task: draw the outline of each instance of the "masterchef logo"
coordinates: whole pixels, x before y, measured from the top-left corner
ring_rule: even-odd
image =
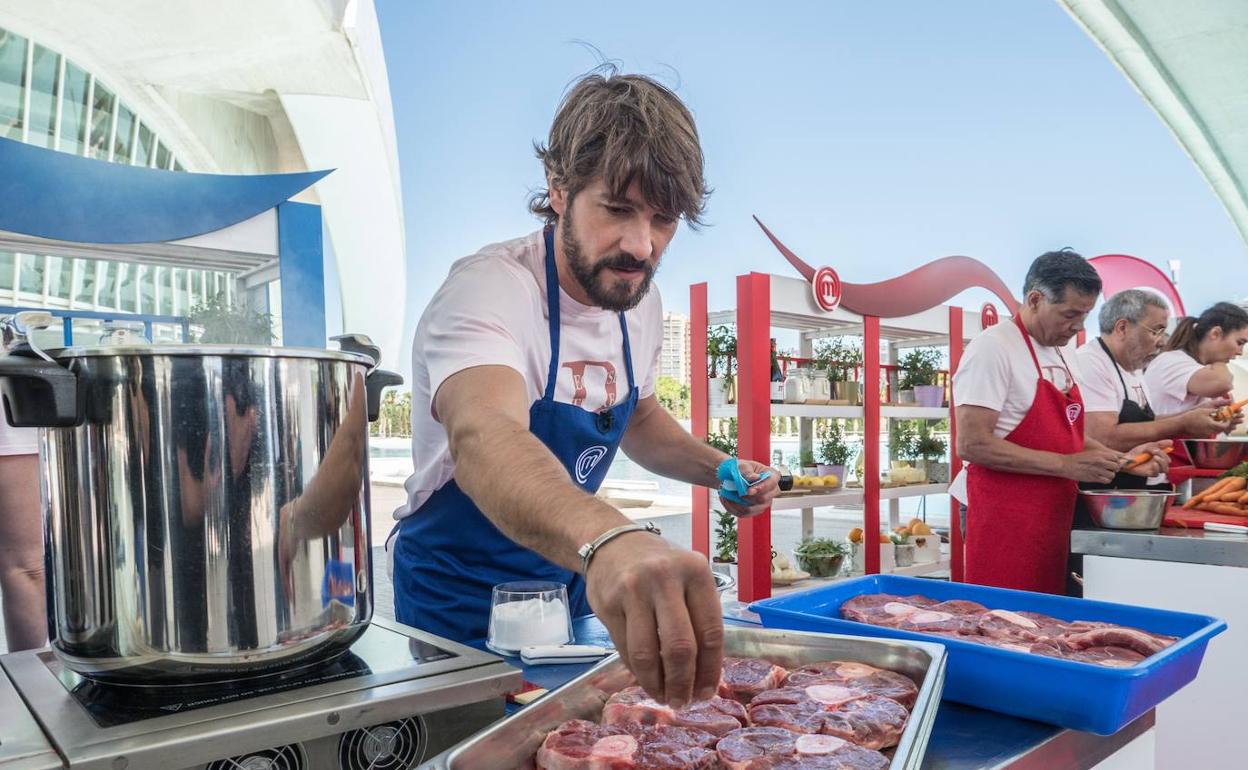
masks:
[[[834,311],[840,304],[842,291],[841,282],[836,272],[832,268],[824,266],[818,269],[812,280],[812,289],[814,300],[819,307],[828,312]]]
[[[999,320],[998,312],[994,304],[990,302],[985,302],[981,308],[980,317],[980,324],[982,329],[986,329],[997,324]]]
[[[588,479],[594,470],[608,452],[607,446],[595,445],[583,451],[577,458],[574,469],[575,476],[579,484],[586,484]]]
[[[1078,403],[1071,403],[1066,406],[1066,415],[1070,424],[1074,425],[1080,417],[1082,410],[1082,405]]]

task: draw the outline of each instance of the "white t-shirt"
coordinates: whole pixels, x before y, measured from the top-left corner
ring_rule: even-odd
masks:
[[[38,454],[38,428],[15,428],[9,425],[7,418],[3,413],[3,407],[0,405],[0,456]]]
[[[1020,330],[1013,320],[1002,319],[999,323],[987,329],[969,343],[953,379],[954,406],[978,406],[1000,412],[993,434],[1004,439],[1022,422],[1034,402],[1037,390],[1037,368]],[[1081,381],[1072,345],[1060,352],[1057,348],[1043,345],[1031,338],[1042,375],[1065,393],[1076,383]],[[966,503],[966,471],[965,467],[950,486],[950,495]]]
[[[1202,369],[1203,365],[1182,350],[1175,350],[1162,353],[1145,367],[1144,382],[1153,399],[1153,407],[1157,417],[1164,417],[1187,411],[1210,399],[1187,392],[1187,385],[1193,375]]]
[[[547,309],[544,235],[540,230],[528,236],[488,246],[452,265],[449,276],[427,306],[416,329],[412,355],[412,454],[415,472],[405,483],[409,501],[393,513],[396,519],[405,517],[454,476],[445,428],[432,417],[432,397],[445,380],[459,371],[482,365],[503,365],[517,371],[525,380],[530,401],[541,399],[546,388],[551,352]],[[617,313],[577,302],[560,288],[561,322],[559,364],[555,393],[556,401],[576,404],[591,412],[626,400],[629,386],[623,351],[623,337]],[[662,342],[662,303],[657,287],[653,286],[637,307],[625,313],[636,381],[642,399],[653,394]]]
[[[1111,412],[1116,416],[1121,410],[1124,398],[1124,382],[1128,396],[1142,408],[1149,404],[1148,392],[1140,370],[1130,371],[1117,368],[1096,337],[1079,348],[1076,354],[1079,377],[1078,381],[1086,412]],[[1118,379],[1120,370],[1122,379]]]

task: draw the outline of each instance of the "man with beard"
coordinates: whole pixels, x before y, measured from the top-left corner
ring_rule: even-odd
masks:
[[[559,109],[546,145],[537,147],[548,185],[529,204],[546,227],[528,236],[490,246],[455,263],[418,323],[413,350],[413,475],[405,484],[409,495],[389,544],[398,620],[459,641],[486,638],[493,586],[504,582],[541,580],[566,584],[573,616],[596,613],[641,684],[654,697],[676,705],[715,694],[722,654],[722,611],[705,556],[670,545],[653,527],[641,527],[595,496],[618,447],[651,472],[694,484],[717,486],[722,475],[755,483],[745,496],[723,502],[740,517],[764,511],[778,489],[776,474],[761,464],[733,459],[695,439],[658,405],[654,386],[662,336],[662,304],[650,281],[681,219],[696,227],[708,196],[699,141],[692,115],[672,92],[649,78],[611,73],[586,76],[569,91]]]

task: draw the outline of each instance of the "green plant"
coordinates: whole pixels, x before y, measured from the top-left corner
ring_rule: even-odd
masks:
[[[926,461],[943,458],[947,447],[946,441],[929,432],[925,425],[920,430],[914,449],[915,453]]]
[[[899,385],[900,390],[913,390],[915,386],[935,385],[943,355],[936,348],[913,348],[906,352],[900,359],[899,364],[901,371]]]
[[[277,339],[272,331],[273,319],[270,314],[256,311],[245,305],[231,303],[223,291],[191,308],[187,314],[187,320],[192,329],[193,341],[199,343],[242,344],[271,344]]]
[[[737,517],[725,511],[716,510],[716,522],[715,561],[723,563],[731,563],[736,561],[738,545]]]
[[[800,454],[800,467],[810,467],[816,465],[815,457],[811,450],[802,450]]]
[[[795,555],[811,557],[812,556],[834,556],[839,555],[844,556],[850,552],[850,544],[830,538],[822,538],[804,537],[793,550]]]
[[[850,372],[856,367],[861,367],[863,360],[863,352],[855,343],[845,341],[849,338],[837,337],[817,341],[815,345],[814,359],[816,369],[827,370],[830,381],[842,382],[850,379]]]
[[[728,422],[727,432],[723,433],[712,433],[706,438],[706,443],[730,456],[736,457],[738,444],[736,420]]]
[[[840,426],[839,421],[833,420],[826,431],[824,439],[820,445],[820,458],[827,464],[844,466],[849,459],[851,452],[850,448],[845,442]]]
[[[735,331],[727,325],[720,325],[711,328],[708,332],[707,345],[709,375],[712,379],[718,376],[722,364],[724,375],[730,377],[735,367],[737,350],[737,339]]]
[[[919,435],[914,426],[914,421],[908,420],[894,420],[890,422],[889,436],[890,457],[897,460],[907,460],[911,461],[919,459],[920,455],[918,449]]]
[[[689,414],[690,402],[690,388],[674,378],[665,376],[659,376],[656,381],[656,395],[660,405],[674,417],[681,419],[687,418]]]
[[[901,545],[909,543],[910,535],[907,533],[892,532],[889,536],[894,545]]]

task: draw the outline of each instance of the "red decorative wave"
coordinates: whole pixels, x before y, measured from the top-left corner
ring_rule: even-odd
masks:
[[[1007,311],[1016,314],[1019,303],[999,276],[990,267],[975,259],[964,256],[949,256],[934,261],[898,277],[871,284],[842,283],[841,306],[855,313],[883,318],[901,317],[915,314],[940,305],[963,291],[972,288],[982,288],[991,291],[1003,302]],[[755,220],[766,235],[798,272],[809,281],[813,280],[816,270],[788,249],[755,215]]]
[[[1106,254],[1088,259],[1101,277],[1103,288],[1103,294],[1107,298],[1120,291],[1133,288],[1150,288],[1162,294],[1171,304],[1177,314],[1186,315],[1184,306],[1175,286],[1161,270],[1149,262],[1130,255],[1116,254]]]

